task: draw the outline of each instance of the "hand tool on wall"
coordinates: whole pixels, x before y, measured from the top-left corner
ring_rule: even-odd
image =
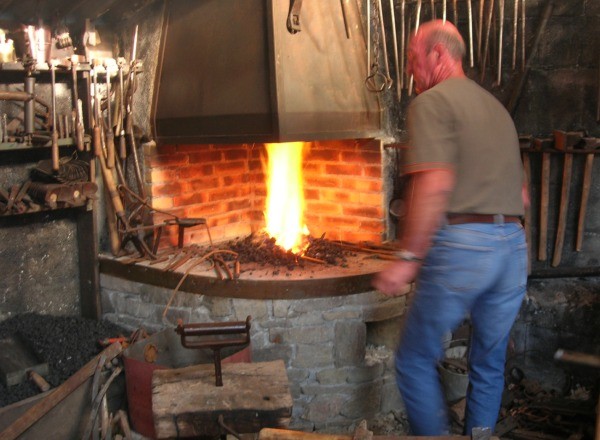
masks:
[[[453,0],[453,23],[456,27],[458,24],[458,11],[457,0]]]
[[[504,18],[504,14],[505,4],[504,0],[499,0],[499,22],[498,45],[498,49],[497,72],[497,83],[498,87],[501,83],[502,75],[502,56],[503,40]]]
[[[431,10],[431,19],[434,20],[437,18],[436,15],[435,4],[435,0],[430,0]]]
[[[533,148],[537,151],[541,151],[542,155],[541,176],[540,201],[539,224],[538,261],[546,261],[547,257],[547,245],[548,223],[549,196],[550,182],[550,154],[549,150],[553,147],[553,138],[535,138]]]
[[[133,124],[133,98],[135,91],[135,85],[137,62],[136,56],[137,50],[138,26],[136,26],[135,31],[129,70],[128,89],[126,101],[127,101],[126,112],[127,110],[126,127],[126,131],[130,145],[130,152],[133,159],[135,175],[138,186],[139,194],[142,198],[146,199],[146,191],[143,182],[142,174],[138,156]]]
[[[103,62],[104,63],[106,78],[106,91],[107,99],[106,97],[107,117],[107,125],[105,129],[106,146],[107,156],[107,166],[112,169],[115,164],[115,152],[114,135],[112,119],[112,112],[111,108],[112,104],[111,95],[111,75],[112,65],[108,59]]]
[[[120,128],[119,137],[119,155],[120,159],[124,161],[127,156],[126,140],[125,127],[125,108],[124,85],[123,70],[125,63],[125,58],[118,58],[117,62],[118,70],[119,83],[120,103],[120,109],[119,124]]]
[[[512,61],[511,65],[513,71],[516,67],[517,52],[518,30],[519,6],[519,0],[514,0],[513,26],[512,57]]]
[[[446,0],[443,0],[442,9],[442,17],[443,23],[445,23],[447,18],[447,4]]]
[[[487,16],[486,21],[486,26],[484,46],[482,55],[481,64],[481,71],[480,82],[483,83],[485,77],[485,73],[488,55],[489,54],[490,36],[492,25],[492,21],[494,6],[494,0],[489,1],[489,7]]]
[[[538,27],[531,48],[530,55],[526,62],[523,63],[522,71],[518,78],[506,107],[510,114],[513,116],[517,106],[518,101],[523,90],[531,63],[537,52],[541,38],[551,15],[554,5],[553,1],[549,0],[546,4],[542,12],[539,26]],[[525,7],[525,0],[522,0],[523,11]],[[524,28],[522,38],[525,39]],[[523,55],[524,53],[524,47],[523,49]]]
[[[98,64],[95,60],[92,64],[92,96],[94,103],[94,111],[92,135],[93,149],[94,154],[97,158],[103,156],[102,141],[102,134],[100,126],[101,121],[100,98],[98,88]]]
[[[473,25],[473,21],[472,2],[471,0],[467,0],[468,22],[469,44],[469,65],[472,69],[474,66],[474,56]]]
[[[74,134],[76,146],[78,151],[84,151],[84,130],[83,121],[80,114],[79,109],[78,111],[80,101],[78,95],[78,88],[77,69],[79,64],[77,55],[73,55],[71,59],[72,87],[73,98],[73,112],[75,117],[75,121]]]
[[[389,60],[387,46],[387,40],[385,30],[385,26],[383,14],[382,2],[381,0],[377,0],[377,10],[379,21],[379,30],[381,33],[381,42],[383,49],[383,54],[385,69],[385,85],[387,89],[391,88],[393,81],[390,75]]]
[[[526,39],[526,0],[522,0],[521,3],[521,70],[525,70],[526,60],[526,43],[525,45]]]
[[[346,9],[346,3],[345,5],[346,0],[340,0],[340,4],[342,13],[342,15],[344,26],[346,37],[348,39],[350,39],[350,31]]]
[[[396,25],[394,4],[394,0],[390,0],[390,8],[392,28],[392,36],[393,42],[394,58],[396,77],[396,88],[397,98],[399,102],[401,99],[401,74],[399,68],[400,63],[399,62],[398,48],[397,39]]]
[[[48,63],[51,75],[51,84],[52,118],[52,133],[51,137],[52,161],[52,168],[56,173],[59,169],[59,149],[58,140],[57,121],[56,98],[56,80],[55,76],[56,68],[56,64],[55,60],[50,60]]]
[[[585,218],[591,185],[594,156],[593,150],[600,148],[600,138],[583,138],[582,148],[585,150],[590,150],[585,159],[581,197],[576,238],[576,243],[575,250],[579,252],[582,247],[585,222]]]
[[[400,69],[398,73],[399,83],[399,88],[402,89],[404,88],[405,80],[405,68],[404,70],[405,62],[405,54],[406,50],[405,46],[406,42],[406,28],[405,24],[406,20],[406,0],[401,0],[400,8],[401,14],[400,13],[401,27],[400,54]]]
[[[477,50],[479,63],[479,67],[482,68],[482,58],[483,56],[482,51],[482,47],[484,27],[483,22],[484,18],[485,2],[484,0],[480,0],[479,3],[478,19]]]
[[[416,33],[419,27],[420,23],[420,19],[422,4],[422,0],[417,0],[416,13],[415,25],[414,32]],[[413,76],[411,74],[410,77],[408,87],[408,96],[412,95],[413,80]]]
[[[563,174],[561,185],[561,191],[558,223],[554,251],[552,262],[552,267],[557,267],[561,261],[564,244],[565,232],[567,220],[567,215],[569,207],[570,193],[572,170],[573,153],[567,151],[583,139],[584,132],[568,132],[560,130],[554,130],[553,132],[556,149],[564,153]]]

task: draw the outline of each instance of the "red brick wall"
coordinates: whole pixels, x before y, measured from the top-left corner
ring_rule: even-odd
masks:
[[[266,187],[261,161],[267,159],[263,144],[239,144],[235,145],[170,145],[149,147],[145,152],[146,177],[153,206],[158,209],[182,217],[206,217],[214,242],[239,237],[262,229],[264,225],[263,213],[266,194]],[[350,241],[380,241],[384,231],[381,156],[379,142],[370,140],[320,142],[307,144],[304,165],[306,208],[305,219],[311,235]],[[186,230],[186,243],[206,243],[208,239],[205,229],[198,227]],[[176,230],[164,233],[163,240],[173,246],[176,242]],[[160,213],[155,218],[156,223],[166,216]]]

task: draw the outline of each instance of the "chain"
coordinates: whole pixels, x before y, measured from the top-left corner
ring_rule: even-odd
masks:
[[[379,15],[380,13],[377,0],[366,0],[372,2],[373,10],[371,17],[371,24],[369,24],[373,29],[373,39],[372,43],[373,57],[370,68],[370,72],[365,81],[368,90],[374,92],[382,92],[386,85],[385,76],[380,70],[380,32],[379,28],[380,24],[380,20]],[[371,41],[367,43],[371,46]],[[379,81],[382,84],[378,85]]]

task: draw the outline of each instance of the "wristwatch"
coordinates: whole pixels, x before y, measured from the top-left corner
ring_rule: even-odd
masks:
[[[397,251],[394,255],[398,258],[404,261],[411,262],[422,262],[423,260],[424,259],[418,257],[413,253],[407,250],[402,249],[402,250]]]

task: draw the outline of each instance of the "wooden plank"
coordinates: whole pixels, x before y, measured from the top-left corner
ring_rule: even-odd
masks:
[[[352,435],[332,434],[309,432],[296,431],[283,429],[264,428],[259,433],[258,440],[353,440],[354,436]],[[459,436],[455,435],[441,436],[405,436],[391,435],[381,436],[375,435],[372,440],[423,440],[427,439],[446,440],[470,440],[471,436]],[[498,440],[498,437],[491,436],[491,440]]]
[[[208,436],[219,436],[223,431],[218,422],[219,415],[223,417],[224,424],[238,433],[254,433],[265,427],[286,427],[289,421],[293,404],[286,372],[283,360],[266,362],[222,364],[223,387],[215,386],[214,365],[197,365],[179,369],[157,370],[153,372],[152,387],[152,407],[157,438]]]
[[[62,384],[49,394],[42,400],[33,406],[4,430],[0,434],[1,440],[14,440],[29,428],[81,385],[94,373],[100,356],[105,356],[106,360],[110,361],[122,351],[122,346],[118,343],[114,343],[85,365]]]

